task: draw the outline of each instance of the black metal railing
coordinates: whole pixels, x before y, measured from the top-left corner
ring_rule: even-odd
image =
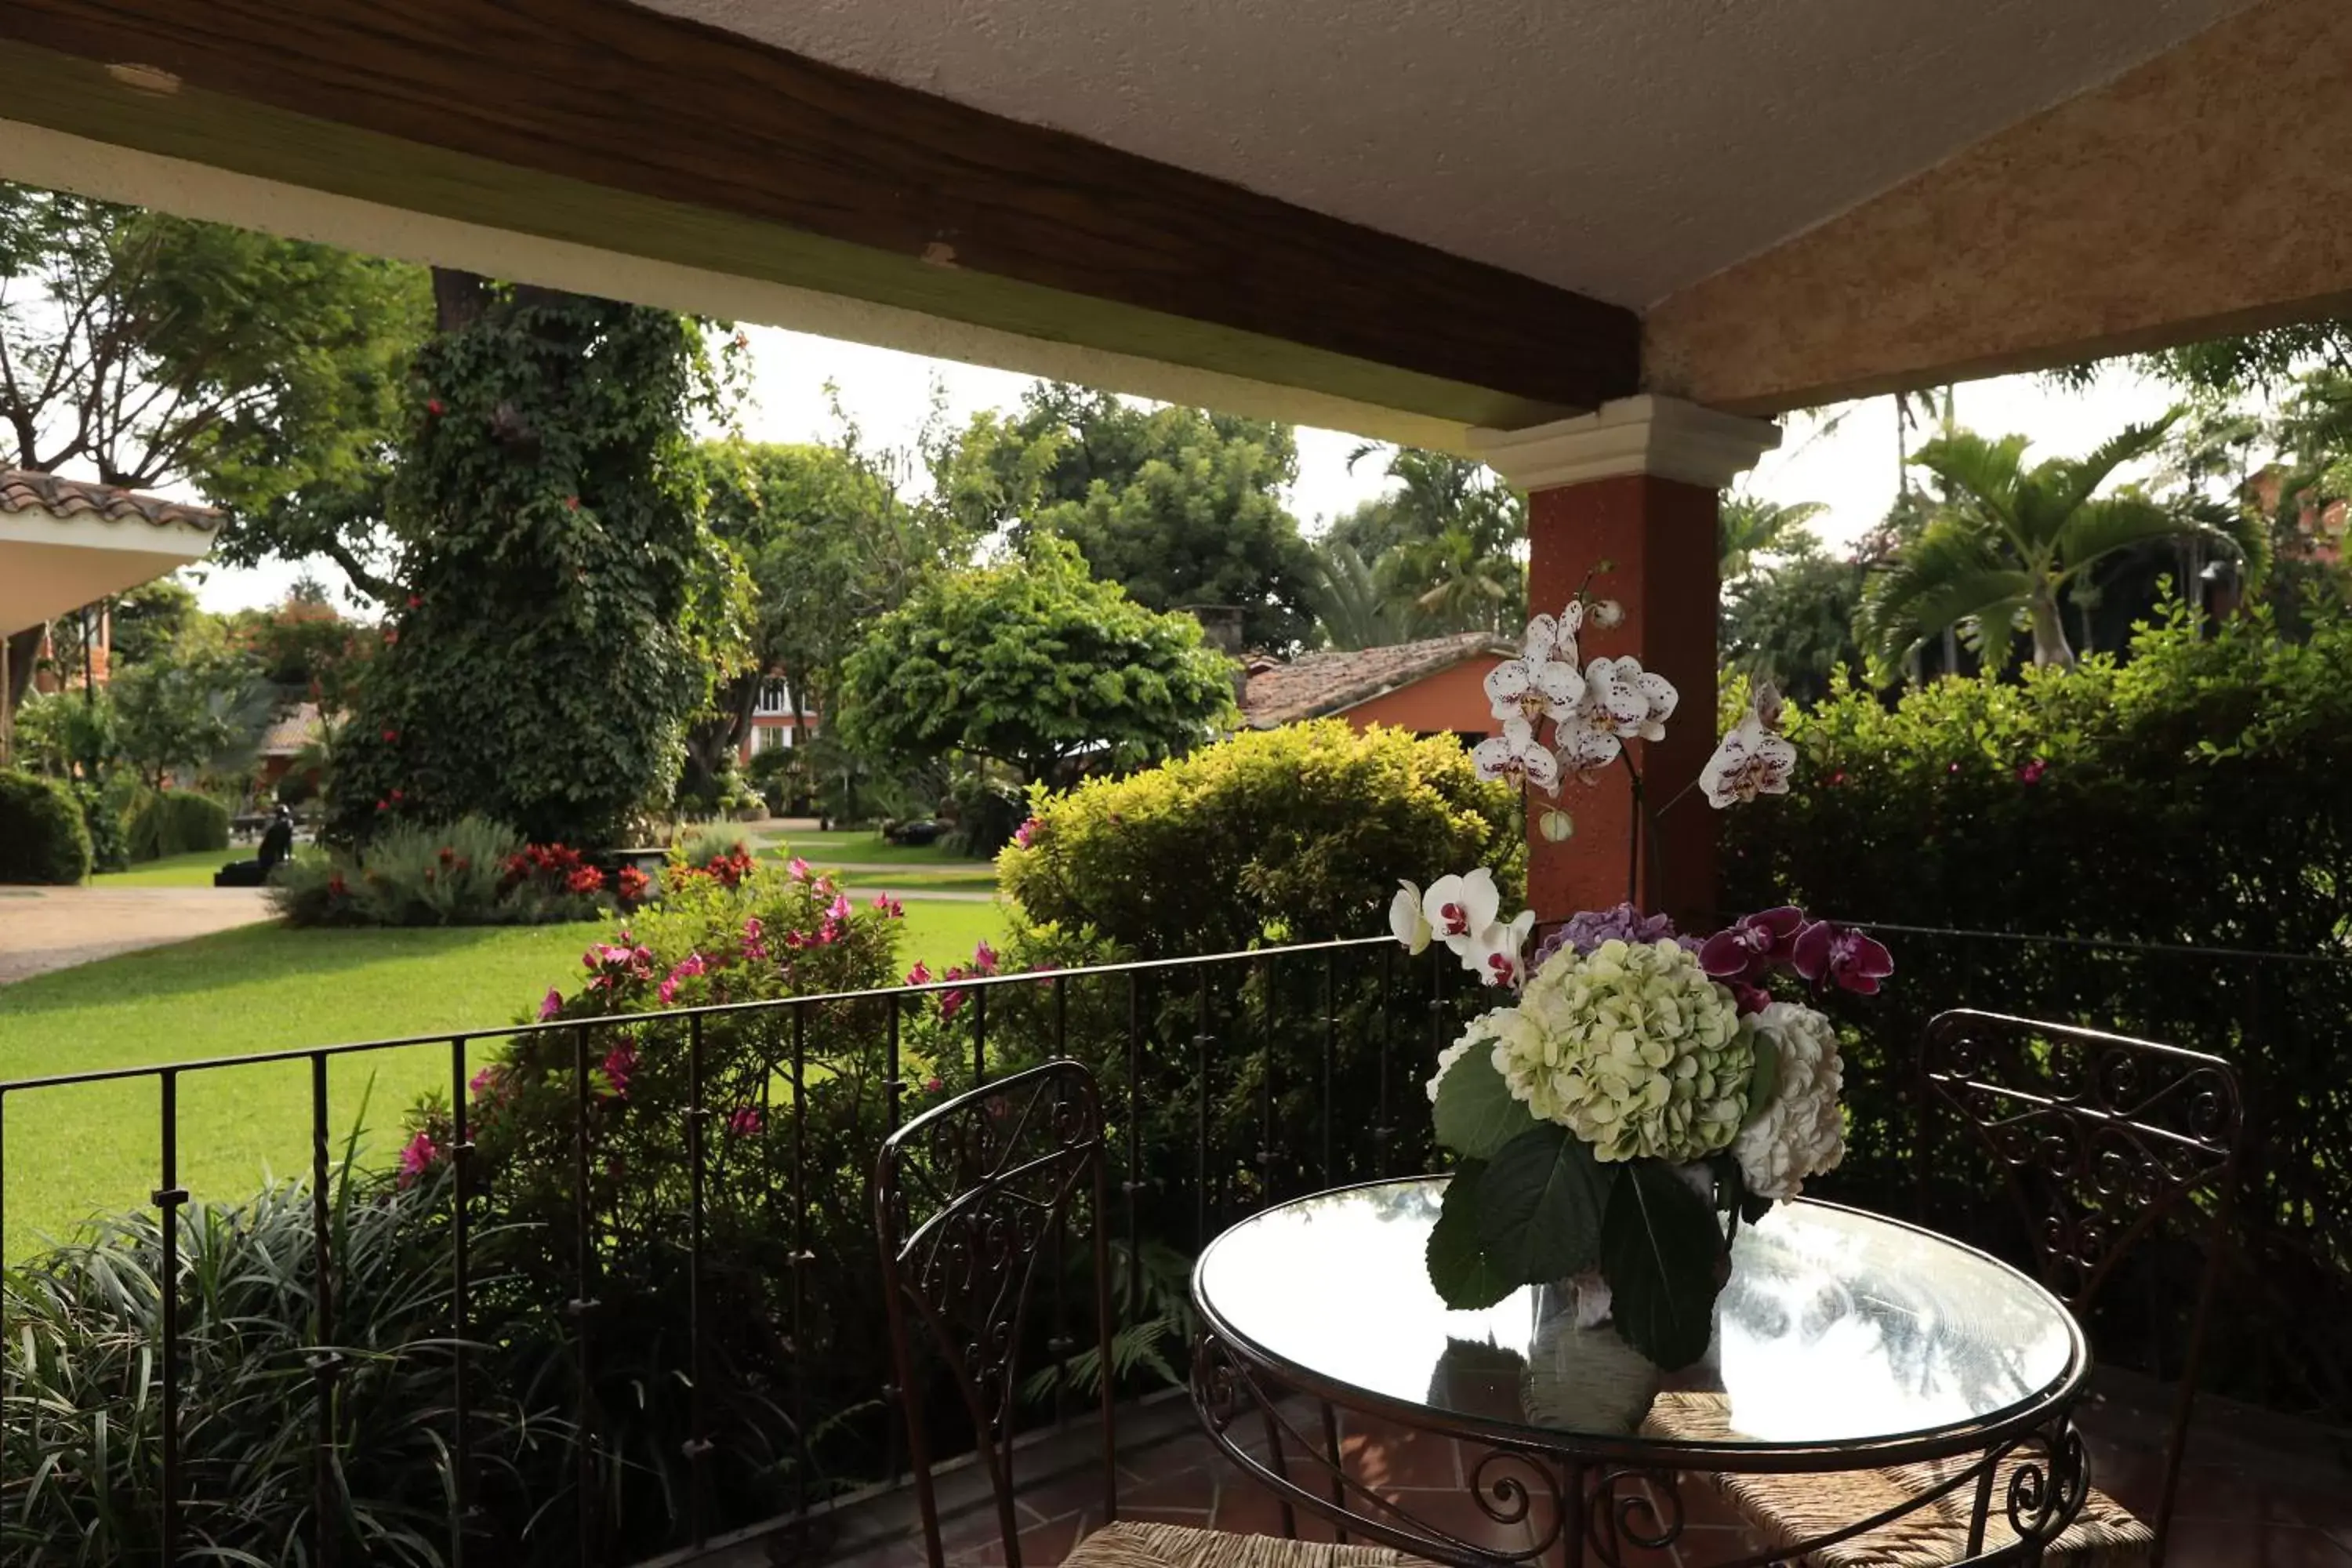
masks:
[[[292,1538],[274,1562],[625,1561],[771,1520],[804,1552],[827,1495],[899,1472],[865,1181],[880,1140],[931,1099],[1048,1057],[1078,1056],[1097,1070],[1110,1127],[1115,1291],[1123,1332],[1160,1324],[1181,1360],[1182,1262],[1220,1228],[1266,1202],[1319,1186],[1427,1168],[1435,1158],[1420,1084],[1465,1017],[1492,1002],[1441,950],[1415,959],[1380,938],[339,1045],[0,1083],[0,1200],[9,1192],[9,1132],[88,1085],[152,1085],[158,1163],[133,1254],[157,1297],[140,1357],[89,1394],[147,1423],[99,1507],[125,1562],[186,1562],[256,1522],[248,1492],[278,1497]],[[1910,1054],[1927,1017],[1958,1005],[2090,1024],[2216,1052],[2239,1066],[2257,1140],[2243,1164],[2221,1321],[2247,1326],[2211,1349],[2211,1382],[2288,1408],[2347,1415],[2352,1293],[2352,1083],[2328,1071],[2352,1009],[2352,964],[2329,957],[1884,924],[1900,970],[1885,996],[1838,1001],[1848,1032],[1852,1153],[1822,1194],[1908,1213],[1920,1188]],[[228,1366],[254,1337],[203,1269],[243,1233],[218,1216],[252,1190],[193,1193],[184,1173],[184,1088],[289,1068],[308,1071],[307,1182],[282,1345],[258,1373],[300,1447],[301,1479],[259,1487],[253,1464],[218,1450],[249,1412]],[[333,1087],[394,1051],[446,1052],[433,1168],[406,1185],[338,1160]],[[41,1510],[89,1474],[44,1473],[30,1434],[75,1414],[17,1349],[23,1324],[0,1317],[8,1447],[0,1447],[0,1558],[42,1563]],[[396,1443],[430,1484],[391,1503],[367,1491],[370,1444]],[[2103,1355],[2161,1366],[2162,1326],[2095,1324]],[[17,1265],[0,1313],[55,1257],[26,1258],[26,1221],[0,1205],[0,1253]],[[392,1216],[395,1264],[359,1266],[368,1214]],[[370,1335],[395,1286],[413,1292],[396,1343]],[[1063,1377],[1033,1398],[1041,1423],[1083,1405]],[[2150,1324],[2167,1314],[2162,1250],[2140,1299]],[[600,1072],[623,1047],[637,1075],[625,1103]],[[477,1091],[476,1071],[498,1062],[518,1076],[507,1090]],[[402,1522],[390,1536],[352,1522],[362,1507]]]
[[[1822,1184],[1822,1194],[1918,1218],[2023,1264],[2032,1258],[2031,1239],[2003,1231],[2011,1212],[1988,1177],[1980,1169],[1936,1169],[1937,1153],[1918,1142],[1912,1051],[1929,1018],[1949,1007],[1973,1007],[2108,1030],[2216,1054],[2231,1063],[2242,1084],[2249,1137],[2240,1161],[2205,1385],[2271,1407],[2341,1424],[2352,1421],[2352,1082],[2340,1067],[2352,1038],[2352,959],[2338,955],[1860,921],[1895,952],[1898,973],[1878,997],[1840,997],[1832,1008],[1848,1025],[1849,1155],[1843,1168]],[[2175,1226],[2134,1251],[2133,1287],[2090,1324],[2101,1357],[2167,1377],[2179,1367],[2196,1292],[2200,1246]],[[1941,1190],[1942,1199],[1920,1213],[1922,1194]]]
[[[1114,1210],[1123,1328],[1164,1310],[1170,1268],[1244,1212],[1291,1192],[1426,1166],[1433,1156],[1419,1085],[1479,995],[1436,954],[1412,960],[1385,938],[421,1036],[0,1083],[0,1249],[23,1262],[26,1221],[8,1212],[8,1130],[89,1085],[152,1084],[159,1163],[137,1257],[156,1280],[152,1374],[89,1393],[152,1412],[154,1453],[108,1479],[125,1561],[184,1562],[262,1528],[224,1491],[237,1466],[188,1446],[224,1426],[215,1401],[251,1396],[225,1366],[188,1216],[251,1198],[251,1189],[194,1194],[182,1177],[183,1089],[193,1082],[299,1066],[309,1073],[307,1231],[300,1252],[302,1394],[294,1396],[281,1359],[260,1370],[309,1435],[308,1488],[293,1544],[315,1562],[484,1559],[514,1549],[603,1563],[690,1544],[771,1516],[803,1520],[835,1487],[894,1477],[901,1464],[871,1304],[879,1300],[863,1183],[878,1142],[923,1100],[1049,1056],[1076,1055],[1096,1068],[1113,1117]],[[355,1382],[394,1355],[441,1382],[428,1410],[439,1518],[390,1544],[362,1528]],[[436,1168],[412,1183],[346,1171],[337,1158],[332,1088],[391,1052],[446,1050],[446,1105],[426,1114]],[[399,1345],[349,1342],[383,1281],[351,1279],[343,1191],[354,1181],[405,1215],[432,1270],[437,1325]],[[0,1457],[1,1556],[43,1561],[32,1492],[62,1485],[28,1448]],[[58,1400],[13,1358],[0,1395],[12,1425]],[[616,1040],[630,1052],[632,1132],[622,1139],[609,1068]],[[490,1064],[534,1064],[509,1102],[478,1088],[475,1073]],[[748,1161],[729,1129],[757,1124],[759,1153]],[[1040,1420],[1067,1408],[1066,1382],[1038,1405]],[[669,1099],[637,1088],[658,1070],[676,1079]]]

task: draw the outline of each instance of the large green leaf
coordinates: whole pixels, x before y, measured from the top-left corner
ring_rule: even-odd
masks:
[[[1659,1367],[1671,1372],[1698,1361],[1708,1347],[1724,1252],[1724,1234],[1711,1208],[1668,1167],[1654,1160],[1629,1162],[1612,1190],[1601,1235],[1601,1267],[1612,1289],[1613,1320],[1625,1341]]]
[[[1496,1268],[1480,1244],[1477,1226],[1478,1200],[1485,1165],[1474,1160],[1457,1169],[1446,1189],[1440,1215],[1427,1243],[1426,1260],[1432,1284],[1448,1306],[1456,1310],[1475,1310],[1495,1305],[1509,1295],[1518,1283]]]
[[[1434,1106],[1434,1129],[1439,1143],[1465,1159],[1487,1161],[1533,1125],[1528,1106],[1513,1098],[1504,1077],[1494,1068],[1491,1050],[1475,1047],[1454,1063],[1440,1081]]]
[[[1609,1203],[1612,1169],[1600,1165],[1589,1146],[1558,1125],[1543,1122],[1510,1140],[1487,1165],[1477,1194],[1479,1243],[1487,1258],[1515,1282],[1541,1283],[1561,1279],[1593,1266],[1601,1258],[1601,1218]]]

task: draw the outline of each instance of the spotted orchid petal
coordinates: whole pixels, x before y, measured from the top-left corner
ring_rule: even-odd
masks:
[[[1595,729],[1580,723],[1562,728],[1558,736],[1557,762],[1562,777],[1587,783],[1595,782],[1599,773],[1615,762],[1622,748],[1617,734],[1607,729]]]
[[[1699,774],[1698,784],[1712,805],[1720,810],[1735,803],[1750,803],[1761,795],[1787,794],[1799,754],[1793,743],[1768,730],[1753,711],[1727,732]]]
[[[1559,778],[1558,763],[1552,753],[1536,740],[1531,727],[1517,719],[1506,719],[1504,733],[1481,742],[1471,752],[1475,767],[1482,779],[1505,781],[1519,787],[1533,787],[1549,795],[1556,792]]]

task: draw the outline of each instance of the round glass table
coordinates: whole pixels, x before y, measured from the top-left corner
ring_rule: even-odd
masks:
[[[1904,1506],[1837,1521],[1829,1535],[1851,1539],[1930,1508],[1966,1521],[1969,1561],[2032,1560],[2078,1510],[2088,1480],[2069,1414],[2089,1370],[2080,1327],[2048,1290],[2006,1265],[1932,1233],[1859,1212],[1811,1202],[1785,1203],[1738,1234],[1706,1357],[1669,1377],[1640,1358],[1607,1325],[1580,1326],[1573,1305],[1553,1288],[1525,1288],[1487,1310],[1451,1311],[1433,1292],[1423,1259],[1446,1178],[1429,1177],[1340,1188],[1272,1206],[1216,1237],[1196,1263],[1192,1290],[1203,1326],[1192,1386],[1205,1426],[1228,1456],[1293,1505],[1314,1509],[1351,1531],[1433,1560],[1475,1565],[1546,1556],[1617,1563],[1639,1547],[1657,1551],[1681,1532],[1680,1478],[1704,1474],[1736,1497],[1743,1478],[1874,1473],[1908,1478]],[[1468,1489],[1489,1518],[1527,1517],[1538,1497],[1550,1523],[1523,1552],[1472,1545],[1369,1489],[1337,1459],[1335,1406],[1462,1442]],[[1783,1542],[1766,1561],[1797,1560],[1805,1544]]]

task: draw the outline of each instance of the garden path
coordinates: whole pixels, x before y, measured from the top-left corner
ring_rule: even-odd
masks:
[[[270,918],[263,889],[152,887],[0,887],[0,985],[115,954],[165,944]]]

